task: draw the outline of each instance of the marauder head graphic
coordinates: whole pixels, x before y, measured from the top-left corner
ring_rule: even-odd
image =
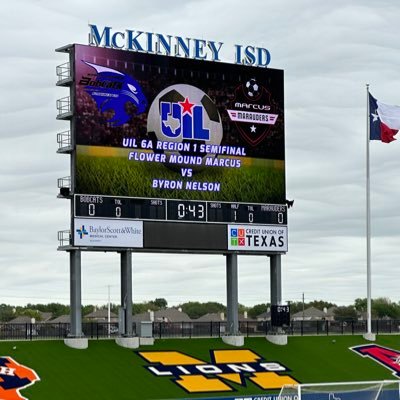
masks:
[[[130,76],[114,69],[85,61],[82,61],[87,65],[93,68],[97,73],[96,79],[91,79],[91,77],[85,76],[81,79],[80,84],[84,86],[87,93],[94,99],[99,110],[103,115],[111,126],[119,126],[126,123],[135,115],[143,113],[147,107],[147,101],[138,82]]]

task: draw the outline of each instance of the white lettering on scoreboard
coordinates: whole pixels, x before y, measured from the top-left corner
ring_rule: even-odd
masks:
[[[264,226],[248,225],[228,225],[228,249],[241,251],[245,250],[258,251],[287,252],[288,250],[287,226],[263,225]]]
[[[129,248],[143,248],[143,221],[98,219],[74,218],[74,246],[81,246],[114,247]]]

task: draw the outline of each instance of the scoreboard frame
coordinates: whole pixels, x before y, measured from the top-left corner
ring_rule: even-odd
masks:
[[[79,129],[77,109],[77,79],[75,50],[77,46],[93,49],[91,46],[73,45],[67,49],[70,55],[72,78],[69,84],[71,88],[71,112],[66,119],[71,119],[71,188],[70,192],[71,202],[71,232],[77,231],[75,220],[82,219],[102,221],[113,220],[122,222],[133,220],[143,221],[143,247],[107,246],[106,242],[101,246],[80,245],[73,233],[71,247],[86,250],[122,251],[128,249],[147,252],[218,253],[228,253],[261,255],[284,254],[287,250],[287,208],[282,199],[282,203],[230,201],[226,201],[216,198],[204,199],[171,197],[167,195],[160,197],[150,197],[102,193],[93,193],[83,194],[76,192],[77,176],[77,163],[79,156],[77,152]],[[280,247],[256,250],[243,248],[232,250],[229,246],[229,228],[240,224],[243,228],[250,227],[282,228],[285,244],[284,248]],[[163,56],[135,53],[119,50],[93,48],[99,51],[105,51],[117,54],[130,53],[129,57],[140,63],[148,59],[161,60],[160,65],[175,63],[180,66],[187,66],[188,70],[194,66],[206,65],[208,70],[215,68],[221,70],[225,67],[242,71],[246,77],[267,75],[271,71],[255,67],[228,64]],[[101,199],[101,203],[85,202],[78,202],[79,198],[86,197]],[[115,217],[110,212],[110,207],[104,208],[104,199],[109,203],[114,203]],[[282,110],[282,130],[284,147],[284,116]],[[282,75],[281,100],[283,108],[283,70]],[[151,207],[160,209],[154,217]],[[135,207],[140,209],[139,215],[134,213]],[[85,212],[84,204],[91,204]],[[95,213],[98,208],[103,209],[99,214]],[[124,202],[130,204],[124,208]],[[273,74],[267,79],[271,81]]]

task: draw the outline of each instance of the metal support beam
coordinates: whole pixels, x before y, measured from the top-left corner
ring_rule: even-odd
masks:
[[[280,305],[282,302],[282,292],[281,269],[281,255],[280,254],[276,255],[270,255],[270,285],[271,301],[271,305]]]
[[[121,254],[121,306],[123,310],[124,316],[124,332],[121,332],[122,335],[128,337],[133,336],[132,323],[132,251],[122,251]]]
[[[239,333],[238,314],[238,273],[237,254],[226,254],[226,272],[227,294],[227,330],[229,335],[236,335]]]
[[[82,328],[82,322],[81,299],[81,250],[72,250],[69,252],[70,256],[70,311],[71,327],[70,336],[78,338],[83,337]]]

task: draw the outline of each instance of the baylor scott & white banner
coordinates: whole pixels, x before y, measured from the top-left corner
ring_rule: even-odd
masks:
[[[112,247],[141,248],[143,247],[143,221],[118,220],[74,218],[74,246],[89,246]]]

